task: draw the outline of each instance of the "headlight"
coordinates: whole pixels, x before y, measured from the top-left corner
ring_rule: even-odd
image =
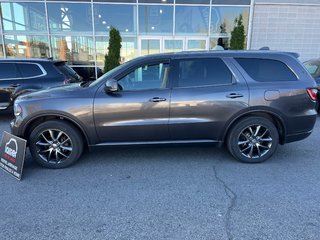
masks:
[[[22,109],[20,105],[16,103],[14,103],[14,114],[16,117],[21,115],[22,111]]]

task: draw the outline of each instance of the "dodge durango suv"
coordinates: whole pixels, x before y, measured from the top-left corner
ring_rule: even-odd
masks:
[[[14,108],[15,119],[11,123],[12,133],[28,140],[28,146],[35,161],[44,167],[53,168],[61,168],[69,166],[79,159],[85,146],[90,147],[124,145],[210,143],[226,146],[233,157],[239,161],[251,163],[263,162],[274,154],[278,145],[300,140],[305,138],[311,134],[316,120],[316,112],[315,108],[317,91],[316,83],[298,60],[296,54],[292,53],[265,51],[220,51],[215,52],[188,52],[152,55],[136,58],[106,73],[96,81],[49,89],[21,96],[15,101]]]

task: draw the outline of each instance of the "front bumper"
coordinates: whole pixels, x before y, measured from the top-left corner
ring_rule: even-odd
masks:
[[[16,136],[23,138],[24,137],[23,134],[22,127],[21,129],[22,119],[19,117],[15,118],[10,122],[10,125],[11,133]]]

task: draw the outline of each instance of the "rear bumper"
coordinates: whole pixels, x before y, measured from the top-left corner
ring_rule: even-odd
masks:
[[[310,131],[298,133],[287,135],[284,140],[283,144],[297,141],[302,140],[308,137],[312,132],[312,130],[310,130]]]
[[[304,115],[300,116],[297,116],[285,119],[286,127],[285,135],[282,139],[281,144],[283,144],[301,140],[307,138],[312,132],[314,128],[315,124],[317,120],[317,113],[315,109],[311,109],[313,110],[307,111]]]

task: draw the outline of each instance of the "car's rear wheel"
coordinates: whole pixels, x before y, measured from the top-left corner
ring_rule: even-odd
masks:
[[[55,169],[68,167],[76,162],[80,157],[82,153],[83,149],[83,142],[82,137],[78,130],[73,126],[67,122],[54,120],[50,120],[39,125],[33,129],[30,135],[29,140],[29,148],[34,160],[42,166],[49,168],[55,168]]]
[[[261,117],[249,117],[239,121],[233,126],[228,135],[226,143],[229,151],[233,157],[242,162],[251,163],[259,163],[264,161],[271,157],[276,150],[279,143],[279,136],[278,131],[274,124],[269,120],[265,118]]]

